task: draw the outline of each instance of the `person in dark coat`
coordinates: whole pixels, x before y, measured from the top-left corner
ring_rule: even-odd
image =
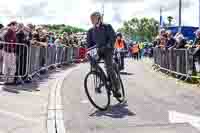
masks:
[[[176,39],[176,43],[175,48],[178,49],[185,48],[186,43],[187,44],[186,40],[185,40],[183,35],[181,34],[177,36]]]
[[[14,21],[9,24],[8,23],[8,28],[6,34],[5,32],[4,41],[6,42],[4,46],[3,64],[3,71],[4,75],[8,75],[10,77],[10,76],[14,76],[16,71],[16,58],[15,54],[16,50],[16,39],[17,41],[16,34],[16,29],[17,23],[18,22]],[[14,79],[13,78],[7,78],[7,83],[11,84],[15,83]]]
[[[89,48],[96,45],[98,48],[98,55],[104,60],[107,72],[107,73],[111,78],[112,76],[111,81],[112,83],[115,87],[115,97],[121,97],[121,93],[119,91],[120,88],[118,79],[117,78],[114,71],[113,58],[113,54],[114,46],[116,39],[116,34],[114,30],[110,24],[104,24],[102,21],[102,17],[101,13],[97,12],[95,12],[91,14],[91,21],[93,25],[93,27],[89,29],[88,33],[87,34],[87,47]]]
[[[18,26],[18,30],[16,34],[17,39],[17,43],[19,43],[19,45],[17,45],[16,50],[16,76],[22,76],[22,79],[25,80],[27,76],[27,62],[28,64],[27,59],[28,46],[26,38],[27,38],[25,34],[24,27],[24,25],[23,24],[19,24]]]
[[[165,47],[168,49],[172,48],[172,46],[173,48],[176,43],[176,40],[174,39],[171,31],[167,31],[167,43]]]

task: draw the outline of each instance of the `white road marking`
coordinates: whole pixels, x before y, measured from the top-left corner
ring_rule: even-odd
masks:
[[[82,100],[81,103],[86,104],[84,103],[89,103],[89,101],[87,100]]]
[[[200,117],[198,116],[191,115],[177,112],[175,111],[168,111],[169,117],[169,122],[172,123],[188,123],[192,126],[199,130],[200,132]]]
[[[79,66],[72,68],[71,68],[65,72],[65,73],[61,75],[60,73],[59,77],[56,80],[56,85],[52,88],[49,101],[48,109],[48,118],[50,118],[50,120],[47,120],[47,123],[48,133],[66,133],[64,124],[63,107],[61,93],[61,88],[66,77],[74,71],[80,68],[81,67],[79,64]],[[57,130],[56,132],[55,126],[56,125]],[[53,130],[55,131],[52,131]]]
[[[56,133],[55,124],[56,126],[55,120],[47,120],[47,133]]]

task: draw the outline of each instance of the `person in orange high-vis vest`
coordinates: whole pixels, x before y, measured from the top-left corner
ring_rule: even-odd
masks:
[[[125,48],[124,44],[125,46],[124,41],[125,40],[120,39],[116,39],[115,48],[120,49],[124,49]]]
[[[139,45],[137,43],[133,45],[132,48],[132,54],[135,60],[136,58],[138,61],[139,57],[139,53],[140,49],[139,50]]]
[[[121,33],[117,33],[117,37],[114,48],[116,49],[125,50],[126,49],[126,45],[124,39],[123,41],[122,34]],[[121,58],[120,59],[121,64],[120,65],[120,70],[123,70],[124,68],[124,61],[125,55],[123,51],[121,52],[120,53],[121,57],[120,55]]]

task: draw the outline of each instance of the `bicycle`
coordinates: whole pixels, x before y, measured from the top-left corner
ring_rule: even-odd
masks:
[[[89,49],[88,48],[88,52],[87,56],[90,63],[90,72],[88,73],[87,74],[84,80],[84,86],[86,94],[89,100],[94,107],[102,111],[103,111],[107,110],[110,105],[111,95],[115,93],[115,89],[114,86],[111,81],[109,76],[107,76],[102,68],[99,64],[104,62],[100,62],[100,60],[97,53],[97,47],[95,46]],[[122,96],[119,98],[120,97],[115,97],[118,101],[119,103],[123,103],[125,100],[125,92],[121,77],[119,71],[115,62],[114,63],[114,71],[117,78],[119,82],[120,88],[120,90],[119,90]],[[103,94],[103,91],[105,91],[104,98],[106,99],[104,104],[102,106],[97,103],[98,102],[94,100],[96,99],[92,97],[90,93],[90,90],[94,91],[94,93],[98,95]],[[92,79],[94,84],[94,88],[90,89],[89,88],[90,86],[88,81],[90,77],[94,77]],[[114,62],[114,59],[113,60]],[[102,99],[102,96],[101,97]]]

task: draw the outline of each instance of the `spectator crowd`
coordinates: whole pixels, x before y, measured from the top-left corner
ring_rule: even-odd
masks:
[[[195,73],[200,73],[200,29],[195,32],[195,36],[196,36],[194,41],[192,40],[187,40],[187,39],[183,34],[179,32],[177,33],[173,36],[172,32],[169,30],[161,29],[158,36],[157,36],[153,42],[153,46],[156,47],[160,48],[166,51],[167,50],[183,49],[187,49],[191,51],[191,55],[193,56],[193,60],[194,64],[193,69]],[[182,65],[181,63],[180,65]]]
[[[27,64],[26,60],[28,55],[27,54],[28,49],[25,48],[28,47],[32,46],[45,47],[54,47],[52,46],[61,47],[85,47],[85,34],[83,33],[71,33],[64,32],[60,34],[56,32],[48,31],[49,30],[45,27],[46,26],[29,24],[25,25],[23,23],[19,23],[15,21],[11,21],[7,26],[2,26],[4,25],[0,24],[0,74],[6,76],[7,77],[12,76],[16,78],[11,78],[7,79],[7,83],[16,84],[18,81],[17,75],[24,75],[26,70]],[[24,81],[27,77],[27,75],[22,77]],[[23,60],[23,64],[18,62]]]

